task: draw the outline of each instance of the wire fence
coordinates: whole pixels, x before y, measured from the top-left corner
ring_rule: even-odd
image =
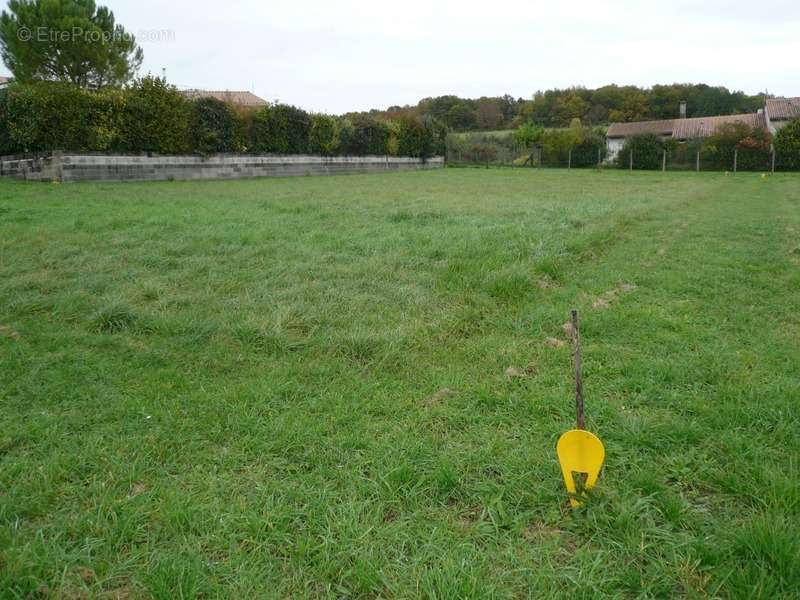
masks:
[[[512,135],[502,136],[494,134],[462,134],[448,136],[446,143],[446,163],[451,166],[528,168],[605,169],[669,171],[777,172],[798,171],[796,165],[800,164],[800,156],[783,156],[773,148],[704,148],[700,140],[678,144],[667,150],[638,154],[634,151],[610,152],[608,148],[584,147],[555,149],[541,146],[527,146],[515,142]]]

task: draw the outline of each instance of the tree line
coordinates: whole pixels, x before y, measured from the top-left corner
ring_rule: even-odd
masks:
[[[526,122],[545,127],[567,127],[576,118],[586,125],[602,125],[614,122],[626,122],[677,118],[681,101],[687,101],[687,117],[697,117],[749,113],[763,107],[765,94],[748,95],[740,91],[731,91],[725,87],[702,84],[675,84],[649,87],[608,85],[594,89],[578,87],[540,91],[534,94],[532,99],[514,98],[509,95],[471,99],[450,95],[422,99],[416,106],[393,106],[384,111],[372,110],[368,114],[380,117],[395,117],[399,115],[413,115],[425,118],[434,118],[452,131],[476,131],[515,129]]]

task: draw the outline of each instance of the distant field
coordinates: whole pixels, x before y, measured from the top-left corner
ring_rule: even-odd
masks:
[[[0,597],[427,597],[793,597],[800,585],[800,176],[451,169],[418,173],[244,181],[53,185],[0,182]],[[606,443],[608,459],[595,496],[581,511],[568,510],[554,450],[558,436],[573,425],[572,359],[561,327],[573,306],[582,312],[588,424]]]

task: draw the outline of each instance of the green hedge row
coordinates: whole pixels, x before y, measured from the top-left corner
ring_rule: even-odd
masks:
[[[192,101],[159,78],[147,77],[124,89],[87,90],[69,84],[45,82],[25,85],[13,84],[0,92],[0,155],[50,151],[152,153],[167,154],[258,153],[338,155],[393,155],[426,158],[443,153],[445,130],[432,120],[406,116],[389,122],[361,115],[351,119],[320,114],[310,114],[296,107],[278,104],[254,109],[242,109],[209,97]]]

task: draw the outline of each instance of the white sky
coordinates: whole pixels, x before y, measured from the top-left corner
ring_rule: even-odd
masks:
[[[138,36],[146,57],[141,71],[159,74],[165,66],[168,80],[180,87],[252,90],[267,100],[279,99],[312,110],[334,113],[415,103],[423,97],[447,94],[472,97],[506,94],[526,98],[539,89],[577,85],[593,87],[611,83],[647,86],[657,83],[702,82],[755,93],[766,89],[778,95],[800,96],[800,0],[742,0],[582,1],[509,0],[474,3],[463,0],[396,0],[392,2],[345,0],[231,0],[226,3],[183,0],[97,0],[109,6],[128,31]],[[155,41],[146,39],[148,31],[170,30],[173,40]]]

